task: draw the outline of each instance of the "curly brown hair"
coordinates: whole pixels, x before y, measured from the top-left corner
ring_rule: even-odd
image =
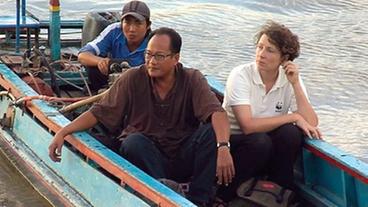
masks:
[[[298,38],[298,36],[292,33],[287,27],[283,25],[270,20],[266,22],[266,24],[262,26],[260,31],[255,35],[255,43],[257,44],[264,33],[268,37],[270,42],[273,44],[280,50],[283,57],[287,56],[288,58],[287,59],[292,61],[299,56],[300,52],[300,46]]]

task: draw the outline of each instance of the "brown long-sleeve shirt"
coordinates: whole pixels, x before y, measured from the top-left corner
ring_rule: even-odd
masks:
[[[176,156],[176,152],[185,138],[193,134],[201,122],[206,122],[211,115],[217,111],[224,111],[215,95],[211,90],[204,76],[198,70],[185,68],[179,63],[175,70],[176,79],[173,87],[163,101],[154,89],[152,80],[148,74],[144,65],[136,69],[129,70],[122,74],[110,90],[98,103],[94,104],[90,110],[98,120],[111,131],[115,131],[122,128],[125,122],[125,127],[122,132],[120,137],[123,138],[132,133],[139,132],[152,139],[168,157]]]

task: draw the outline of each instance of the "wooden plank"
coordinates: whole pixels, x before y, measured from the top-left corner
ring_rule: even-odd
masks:
[[[342,178],[343,173],[345,172],[338,168],[337,168],[324,160],[317,157],[314,154],[307,150],[303,150],[304,177],[304,182],[306,186],[310,186],[314,192],[318,194],[325,199],[327,199],[338,206],[342,206],[345,202],[346,198],[345,197],[345,188],[344,181]]]
[[[16,17],[14,16],[0,16],[0,29],[9,29],[14,28],[15,30],[16,24]],[[20,22],[20,28],[39,28],[40,25],[38,21],[32,18],[32,17],[27,16],[25,17],[21,17]]]
[[[123,181],[125,183],[141,194],[144,195],[155,203],[161,206],[195,206],[191,202],[174,192],[131,164],[120,156],[109,150],[100,150],[104,149],[102,144],[86,133],[77,133],[72,136],[66,137],[66,141],[73,145],[80,152],[96,162],[100,166]],[[27,107],[39,121],[48,127],[50,131],[56,132],[63,126],[71,122],[53,108],[48,106],[45,102],[38,100],[29,103],[27,103]],[[0,63],[0,83],[5,89],[10,91],[16,97],[29,96],[36,95],[36,93],[8,68],[4,65]]]
[[[61,28],[68,29],[82,29],[83,27],[84,21],[82,20],[61,20],[60,25]],[[49,20],[40,20],[40,28],[49,28],[50,25]]]
[[[368,185],[365,184],[358,180],[355,180],[355,187],[356,192],[357,206],[362,207],[367,207],[368,205],[368,201],[367,197],[368,193]]]

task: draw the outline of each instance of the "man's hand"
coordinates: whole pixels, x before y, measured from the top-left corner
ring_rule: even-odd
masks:
[[[61,156],[62,148],[64,141],[64,139],[65,135],[60,131],[57,133],[56,133],[48,149],[49,149],[49,157],[55,162],[60,162],[61,160]]]
[[[109,73],[109,65],[110,59],[108,58],[103,58],[98,62],[97,66],[101,73],[105,75],[108,75]]]
[[[217,168],[216,170],[217,182],[220,186],[221,185],[223,184],[227,186],[230,182],[231,184],[232,179],[235,175],[235,170],[232,157],[230,153],[230,149],[227,147],[220,147],[219,149],[218,147],[217,162]]]

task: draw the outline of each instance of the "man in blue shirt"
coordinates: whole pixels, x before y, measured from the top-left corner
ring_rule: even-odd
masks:
[[[123,6],[121,22],[114,23],[105,28],[97,38],[80,49],[78,57],[79,62],[85,66],[87,71],[89,80],[91,84],[91,90],[96,91],[103,87],[107,82],[109,71],[109,65],[112,59],[121,59],[127,62],[131,66],[138,66],[144,63],[144,52],[148,42],[147,37],[151,30],[150,11],[147,5],[144,2],[133,0]]]

